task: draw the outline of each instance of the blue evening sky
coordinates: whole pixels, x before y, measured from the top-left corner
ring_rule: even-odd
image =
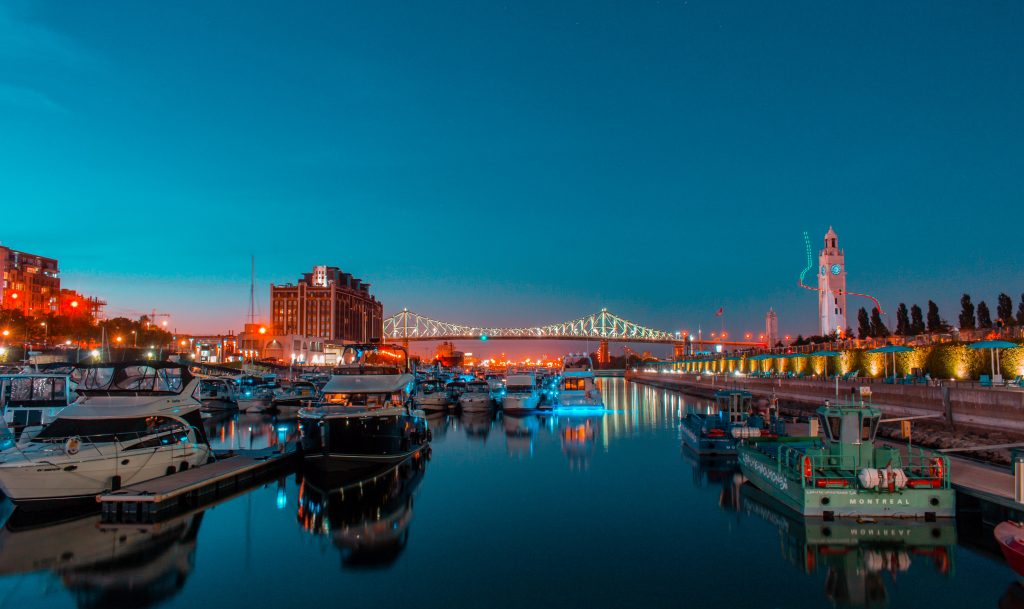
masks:
[[[1019,299],[1024,287],[1020,233],[1024,215],[1024,4],[1018,2],[727,2],[264,2],[15,2],[0,1],[0,241],[11,247],[60,258],[65,284],[109,300],[109,314],[159,309],[170,313],[181,331],[237,331],[247,311],[249,255],[255,253],[264,313],[268,282],[291,282],[315,264],[334,264],[371,282],[387,313],[405,307],[438,318],[477,324],[526,325],[570,319],[604,308],[664,330],[718,327],[713,311],[724,305],[732,333],[760,330],[769,305],[778,310],[784,333],[815,330],[816,297],[795,287],[804,259],[801,231],[810,231],[815,247],[833,224],[847,253],[850,289],[874,293],[886,307],[935,299],[950,320],[962,290],[992,304],[1001,290]]]

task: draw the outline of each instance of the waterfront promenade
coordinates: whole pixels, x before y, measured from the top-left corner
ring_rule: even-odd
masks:
[[[973,383],[953,383],[926,385],[906,385],[886,384],[877,379],[862,378],[845,381],[814,379],[756,378],[726,374],[717,375],[656,373],[629,373],[628,378],[656,386],[679,390],[709,398],[716,391],[725,387],[738,387],[764,397],[774,394],[781,400],[805,404],[816,407],[826,399],[850,401],[859,387],[870,387],[872,404],[879,408],[889,417],[926,416],[933,415],[953,425],[1007,433],[1024,434],[1024,389],[1005,387],[983,387]]]

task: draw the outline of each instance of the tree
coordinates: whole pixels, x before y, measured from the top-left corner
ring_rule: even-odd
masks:
[[[870,328],[872,337],[883,338],[889,336],[889,330],[882,321],[880,315],[879,310],[877,307],[872,310],[870,321]]]
[[[801,334],[798,334],[797,338],[796,339],[792,344],[796,346],[801,346],[805,344],[807,342]]]
[[[991,329],[993,325],[989,309],[985,301],[980,301],[977,307],[977,319],[978,327],[984,329]]]
[[[1000,293],[998,297],[997,309],[996,313],[998,319],[1002,320],[1003,324],[1007,326],[1014,325],[1013,309],[1013,305],[1011,297],[1004,293]]]
[[[927,327],[927,332],[940,332],[944,330],[945,324],[939,314],[937,305],[934,301],[928,300]],[[1022,295],[1022,299],[1024,299],[1024,295]]]
[[[910,310],[911,321],[910,324],[910,335],[919,335],[925,332],[925,324],[923,317],[922,309],[918,305],[914,304]]]
[[[1024,293],[1022,293],[1016,316],[1016,321],[1018,325],[1024,325]]]
[[[971,301],[971,297],[966,293],[962,295],[961,302],[962,309],[959,318],[959,326],[961,330],[972,330],[976,328],[975,308]]]
[[[857,316],[858,322],[858,337],[861,339],[865,339],[871,337],[872,335],[871,327],[867,311],[863,307],[859,309]]]
[[[900,303],[897,308],[896,315],[897,320],[896,325],[895,334],[901,336],[906,336],[910,334],[910,322],[907,308],[905,303]]]

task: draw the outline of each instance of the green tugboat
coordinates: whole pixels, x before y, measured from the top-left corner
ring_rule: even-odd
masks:
[[[955,496],[950,484],[948,457],[916,447],[908,447],[905,452],[899,448],[875,444],[875,438],[881,414],[877,408],[865,404],[834,406],[827,403],[817,411],[823,437],[748,438],[737,450],[743,475],[760,489],[790,508],[806,516],[822,517],[830,520],[836,517],[890,517],[935,519],[955,516]]]

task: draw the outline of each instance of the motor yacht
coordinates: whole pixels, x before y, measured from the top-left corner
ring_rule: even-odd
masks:
[[[414,404],[419,408],[427,412],[439,412],[447,410],[449,403],[449,395],[443,383],[437,380],[431,379],[421,381],[417,385],[413,397]]]
[[[318,389],[314,383],[307,381],[295,381],[275,394],[271,399],[271,409],[278,410],[300,408],[316,400],[318,393]]]
[[[199,398],[205,408],[209,410],[232,410],[238,408],[238,397],[237,386],[233,380],[225,377],[201,377]]]
[[[503,409],[508,413],[537,410],[540,404],[540,393],[537,387],[535,373],[521,373],[519,374],[512,374],[508,376],[503,404]]]
[[[401,346],[365,344],[345,346],[342,356],[343,365],[334,369],[331,379],[324,387],[319,401],[299,410],[298,417],[303,449],[307,462],[326,469],[353,469],[375,464],[398,462],[428,445],[430,435],[423,411],[413,409],[410,393],[414,377],[409,371],[407,352]]]
[[[557,403],[560,408],[598,408],[603,407],[603,399],[600,391],[596,384],[592,361],[588,355],[584,354],[575,355],[571,354],[564,357],[561,371],[557,397]]]
[[[459,396],[459,405],[463,412],[481,412],[490,411],[492,404],[488,384],[484,381],[472,381],[465,384],[465,391]]]
[[[78,367],[73,374],[78,383],[79,400],[62,411],[31,440],[0,452],[0,487],[13,502],[30,504],[50,500],[90,498],[105,491],[148,480],[206,463],[212,454],[201,420],[201,404],[194,396],[200,383],[183,364],[147,361],[142,362],[100,363]]]
[[[495,373],[490,373],[485,376],[485,381],[487,382],[491,399],[497,405],[502,405],[506,390],[506,381],[503,375]]]

